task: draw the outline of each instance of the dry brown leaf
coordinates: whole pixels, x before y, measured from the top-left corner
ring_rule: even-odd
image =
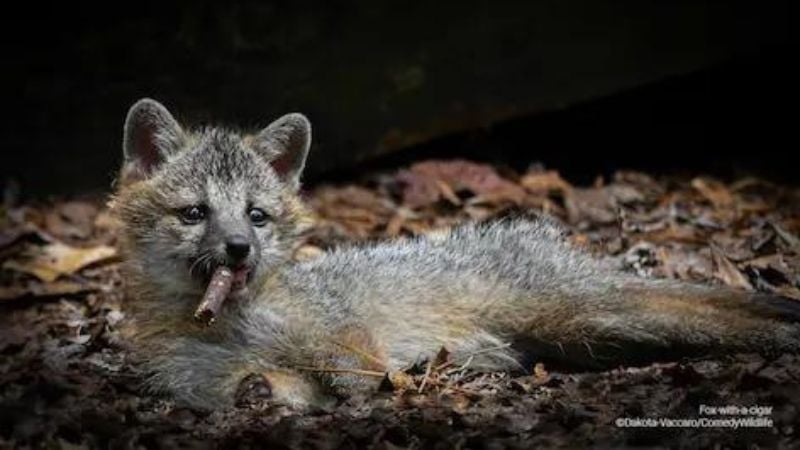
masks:
[[[633,186],[641,193],[647,197],[655,199],[664,194],[665,192],[664,186],[652,177],[644,173],[631,171],[622,170],[614,173],[613,178],[613,184],[617,184]]]
[[[566,197],[565,205],[567,210],[570,223],[577,223],[585,220],[596,223],[605,224],[616,222],[618,217],[617,210],[617,202],[607,189],[603,188],[589,188],[587,189],[573,189],[570,195]]]
[[[387,377],[388,380],[391,384],[393,390],[404,390],[409,389],[415,387],[414,377],[404,372],[400,371],[396,371],[388,374]]]
[[[56,242],[39,247],[28,247],[32,250],[15,259],[6,261],[2,267],[8,269],[33,275],[45,282],[52,282],[62,275],[71,275],[85,267],[95,263],[113,258],[118,254],[116,248],[108,246],[99,246],[87,248],[72,247],[62,243]]]
[[[441,192],[439,187],[434,181],[423,175],[407,170],[402,170],[396,176],[396,181],[402,185],[402,204],[410,208],[419,208],[436,203],[441,198]]]
[[[668,227],[650,232],[642,233],[641,238],[649,241],[658,243],[675,242],[699,244],[706,242],[697,232],[695,227],[675,224],[670,224]]]
[[[25,223],[20,225],[10,226],[5,229],[0,229],[0,250],[5,250],[9,247],[14,246],[25,240],[37,240],[43,242],[52,242],[56,239],[32,223]]]
[[[572,185],[563,179],[557,171],[552,170],[539,173],[529,173],[522,177],[520,184],[531,193],[545,195],[555,192],[565,195],[573,189]]]
[[[437,353],[431,365],[435,368],[439,368],[446,365],[450,362],[450,353],[445,347],[441,347]]]
[[[773,254],[751,259],[743,263],[746,265],[761,269],[771,268],[785,273],[789,275],[791,272],[782,255],[778,254]]]
[[[774,254],[752,259],[743,264],[752,269],[757,274],[759,288],[764,287],[786,297],[796,298],[800,298],[800,291],[796,287],[792,285],[792,280],[796,278],[796,273],[789,265],[783,255],[779,254]]]
[[[669,278],[674,278],[686,280],[702,280],[711,278],[713,270],[711,261],[709,257],[701,252],[695,251],[690,251],[682,246],[680,247],[659,247],[657,250],[657,258],[661,263],[655,272]]]
[[[98,213],[98,207],[88,202],[80,201],[73,201],[60,204],[46,213],[45,220],[47,230],[57,236],[68,238],[86,239],[91,236],[95,219]]]
[[[608,193],[615,200],[617,204],[628,204],[645,201],[646,197],[639,189],[631,185],[622,184],[608,185],[604,188]]]
[[[386,236],[391,237],[395,237],[399,236],[403,228],[403,225],[406,220],[404,216],[400,214],[395,214],[389,221],[386,226],[385,232]]]
[[[723,209],[730,208],[734,203],[734,199],[731,193],[725,185],[717,181],[705,178],[696,178],[691,181],[691,186],[718,209]]]
[[[403,226],[404,228],[414,235],[423,235],[429,232],[433,228],[430,224],[423,221],[417,220],[411,220],[404,223]]]
[[[491,208],[486,207],[470,205],[464,208],[464,212],[472,219],[479,222],[487,220],[495,214],[495,210]]]
[[[516,184],[501,177],[492,166],[463,160],[453,160],[449,161],[427,161],[415,164],[408,169],[398,173],[396,179],[403,187],[403,204],[412,208],[424,207],[435,203],[444,198],[452,202],[458,198],[456,193],[463,190],[498,201],[508,201],[518,204],[522,203],[526,195],[524,190]],[[449,188],[443,190],[443,185]]]
[[[532,376],[533,380],[533,384],[536,386],[540,386],[545,384],[549,382],[551,378],[549,373],[546,370],[543,363],[535,363]]]
[[[441,180],[435,180],[436,185],[439,189],[441,196],[452,204],[459,207],[462,203],[458,196],[448,184]]]
[[[795,300],[800,300],[800,289],[793,286],[784,285],[784,286],[775,287],[774,292],[781,296],[794,299]]]
[[[379,227],[387,223],[395,213],[395,209],[389,199],[381,197],[371,190],[357,186],[347,186],[342,188],[326,186],[316,190],[311,205],[322,220],[331,222],[335,226],[343,228],[348,235],[360,238],[370,237]]]
[[[751,259],[754,257],[754,253],[751,247],[751,242],[747,239],[732,235],[728,231],[724,232],[718,232],[711,236],[711,240],[717,248],[721,250],[728,258],[735,262],[739,262]]]
[[[753,290],[753,286],[744,274],[718,249],[714,245],[711,248],[712,261],[714,268],[713,272],[714,276],[726,284],[730,286],[749,290]]]
[[[632,185],[609,185],[607,186],[570,190],[565,199],[565,203],[570,223],[585,221],[602,224],[616,223],[620,217],[620,205],[644,201],[647,197]]]
[[[57,281],[55,282],[43,284],[39,283],[29,283],[28,285],[0,286],[0,301],[14,300],[26,297],[50,297],[76,294],[94,291],[102,290],[101,286],[91,283],[79,283],[67,281]]]
[[[771,225],[775,231],[781,238],[796,254],[800,254],[800,239],[787,231],[777,223],[772,223]]]

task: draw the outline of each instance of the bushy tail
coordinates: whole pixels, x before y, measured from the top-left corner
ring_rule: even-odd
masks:
[[[538,312],[533,324],[529,322],[520,329],[520,321],[514,318],[516,346],[534,357],[578,366],[599,368],[623,364],[633,364],[695,355],[740,352],[749,352],[771,355],[783,353],[800,353],[800,302],[779,297],[718,287],[700,286],[665,280],[647,280],[632,278],[623,283],[597,290],[594,298],[574,299],[575,309],[565,312],[563,303],[559,304],[561,320],[544,325]]]
[[[391,311],[391,320],[382,320],[386,345],[397,360],[406,360],[440,345],[467,355],[479,354],[486,368],[503,368],[505,362],[526,354],[537,360],[556,360],[574,366],[605,367],[692,355],[740,351],[767,354],[800,351],[800,302],[768,295],[664,279],[648,279],[621,272],[613,260],[597,260],[562,239],[560,229],[548,221],[509,220],[483,226],[473,225],[456,228],[445,239],[429,239],[401,247],[390,266],[395,267],[401,260],[409,264],[402,284],[392,283],[382,290],[383,297],[391,299],[381,311]],[[509,351],[486,352],[491,348],[511,342]],[[385,249],[378,255],[393,254]]]

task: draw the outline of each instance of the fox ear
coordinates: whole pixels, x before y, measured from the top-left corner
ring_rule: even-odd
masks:
[[[279,176],[294,189],[299,188],[299,179],[305,165],[311,142],[311,126],[309,120],[303,115],[299,113],[292,113],[283,116],[273,122],[256,135],[254,142],[255,147],[270,160],[270,164]]]
[[[178,151],[184,141],[184,134],[178,123],[164,106],[155,100],[145,98],[136,102],[130,109],[127,115],[124,127],[123,148],[124,161],[123,170],[123,176],[139,179],[147,177],[172,154]]]

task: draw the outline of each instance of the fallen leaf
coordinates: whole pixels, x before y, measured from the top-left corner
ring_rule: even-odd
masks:
[[[791,298],[795,300],[800,300],[800,289],[793,286],[784,285],[779,287],[774,288],[774,292],[784,297]]]
[[[656,271],[657,274],[662,275],[666,277],[687,280],[705,280],[711,278],[713,272],[712,263],[709,257],[701,252],[688,250],[684,247],[659,247],[657,251],[657,257],[661,264]]]
[[[477,195],[492,199],[497,202],[504,201],[509,201],[517,204],[522,203],[526,195],[524,190],[518,185],[502,177],[489,165],[462,160],[453,160],[449,161],[427,161],[415,164],[407,170],[399,172],[395,179],[403,186],[402,194],[404,205],[414,209],[433,204],[442,199],[447,199],[452,202],[457,199],[461,203],[457,196],[457,192],[465,190]]]
[[[548,383],[551,379],[550,374],[546,371],[543,363],[536,363],[534,366],[532,375],[533,379],[533,384],[536,386],[540,386]]]
[[[452,204],[459,207],[462,203],[458,196],[448,184],[441,180],[436,179],[435,182],[437,186],[442,197],[447,200]]]
[[[85,267],[95,263],[113,258],[118,254],[116,248],[108,246],[99,246],[87,248],[72,247],[62,243],[56,242],[41,246],[29,247],[30,252],[20,255],[20,259],[7,260],[1,267],[33,275],[45,282],[52,282],[60,276],[73,274]]]
[[[774,183],[755,177],[749,176],[740,179],[734,182],[730,186],[730,190],[733,192],[737,192],[755,187],[767,187],[773,189],[776,187]]]
[[[423,175],[407,170],[403,170],[398,173],[396,177],[397,182],[401,184],[402,188],[402,203],[409,208],[418,208],[436,203],[440,199],[441,195],[439,186],[432,180]]]
[[[661,196],[665,193],[664,187],[652,177],[644,173],[631,171],[622,170],[614,173],[613,178],[614,183],[611,185],[622,185],[633,186],[639,192],[647,198],[655,199]]]
[[[27,285],[5,286],[0,287],[0,301],[14,300],[26,297],[51,297],[75,294],[102,290],[102,286],[92,283],[79,283],[68,281],[55,281],[55,282],[43,284],[36,282]]]
[[[651,232],[642,233],[641,238],[653,242],[661,243],[674,242],[697,244],[701,244],[707,242],[697,232],[695,227],[671,223],[665,228],[655,230]]]
[[[563,179],[557,171],[552,170],[539,173],[529,173],[522,177],[520,184],[531,193],[544,195],[548,195],[555,192],[564,195],[573,189],[572,185]]]
[[[765,227],[761,227],[756,229],[748,236],[748,240],[750,247],[753,252],[760,252],[768,244],[774,241],[776,234],[774,231],[770,230]]]
[[[468,206],[464,208],[464,212],[472,219],[478,222],[484,221],[492,217],[496,212],[491,208],[479,206],[468,205]]]
[[[778,254],[773,254],[752,259],[745,262],[744,265],[755,267],[761,269],[771,268],[783,272],[790,276],[791,272],[782,255]]]
[[[50,242],[54,241],[54,238],[40,229],[36,226],[30,223],[26,223],[19,226],[12,226],[5,229],[0,229],[0,250],[3,250],[24,240],[35,240],[41,242]]]
[[[800,292],[796,287],[792,286],[792,281],[795,275],[793,270],[787,263],[783,255],[779,254],[774,254],[752,259],[743,263],[751,277],[755,279],[757,289],[765,289],[787,297],[798,298]]]
[[[606,188],[590,188],[586,189],[575,189],[571,191],[571,195],[566,197],[565,203],[570,223],[576,224],[583,221],[605,224],[616,222],[618,217],[617,211],[618,207],[617,201]]]
[[[711,252],[713,267],[713,272],[714,276],[726,284],[730,286],[749,290],[753,290],[753,286],[744,274],[716,247],[712,245]]]
[[[711,239],[715,246],[727,256],[731,260],[735,262],[739,262],[752,259],[754,256],[751,243],[746,239],[735,237],[726,232],[724,233],[718,232],[713,235]]]
[[[730,191],[720,182],[706,178],[696,178],[691,181],[691,186],[695,189],[705,198],[714,205],[715,208],[720,209],[730,208],[734,204],[734,199]]]
[[[359,238],[371,237],[377,228],[387,223],[395,213],[395,209],[390,200],[380,196],[371,190],[356,186],[349,186],[342,188],[326,186],[317,190],[311,205],[322,219],[328,221],[333,225],[343,228],[345,232]]]
[[[782,227],[776,223],[772,222],[771,225],[775,231],[781,238],[796,254],[800,254],[800,238],[793,235],[787,231]]]
[[[92,233],[95,219],[98,214],[98,207],[88,202],[78,201],[73,201],[60,204],[46,213],[45,220],[47,230],[57,236],[67,238],[86,239],[90,237]]]
[[[391,373],[387,375],[385,379],[390,382],[391,390],[403,390],[413,388],[415,385],[414,378],[402,371],[397,371]]]
[[[450,361],[450,357],[451,353],[444,347],[441,347],[437,353],[435,357],[432,362],[433,368],[438,368],[447,365]]]

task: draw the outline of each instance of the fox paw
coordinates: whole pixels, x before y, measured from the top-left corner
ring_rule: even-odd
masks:
[[[235,394],[235,406],[240,407],[251,407],[265,403],[273,398],[273,387],[269,380],[261,374],[251,373],[242,379]]]

